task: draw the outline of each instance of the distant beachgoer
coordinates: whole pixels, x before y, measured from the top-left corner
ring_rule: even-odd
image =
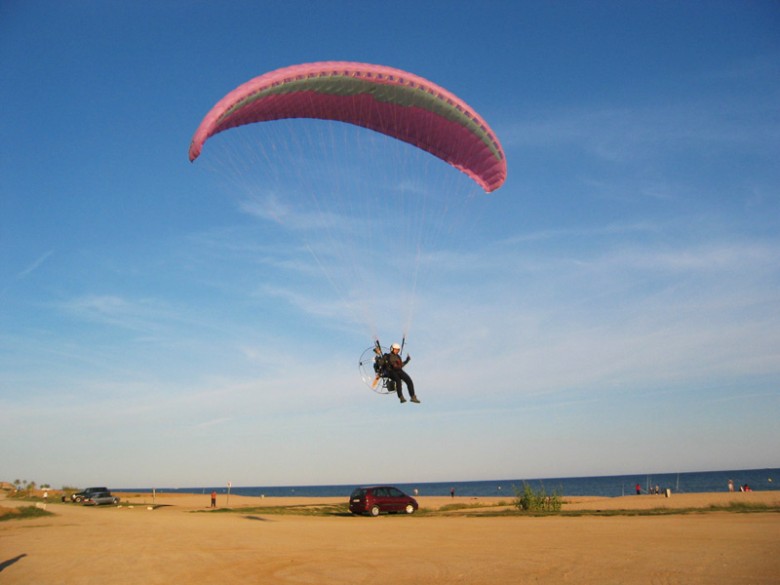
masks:
[[[734,492],[734,483],[732,479],[729,479],[728,482],[728,491],[730,492]]]
[[[212,491],[211,496],[211,508],[216,508],[216,499],[217,495],[216,491]]]
[[[453,499],[455,495],[455,489],[453,486],[450,491],[450,494]]]
[[[638,482],[635,487],[635,490],[637,495],[641,495],[641,486]]]

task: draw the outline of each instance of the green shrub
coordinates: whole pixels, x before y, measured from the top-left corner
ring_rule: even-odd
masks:
[[[562,496],[557,490],[548,495],[541,483],[538,490],[534,490],[527,482],[523,482],[523,486],[522,490],[513,485],[515,496],[513,503],[519,510],[533,512],[557,512],[561,510],[562,504]]]

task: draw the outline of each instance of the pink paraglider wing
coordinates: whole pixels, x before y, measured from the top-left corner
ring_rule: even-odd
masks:
[[[291,118],[311,118],[340,121],[368,128],[406,142],[425,150],[464,172],[488,192],[498,189],[506,179],[506,162],[502,147],[487,123],[472,109],[455,95],[423,78],[401,70],[383,66],[349,62],[320,62],[293,66],[270,72],[244,83],[222,98],[203,119],[191,142],[189,156],[192,162],[199,156],[206,140],[215,134],[234,127],[252,123]]]

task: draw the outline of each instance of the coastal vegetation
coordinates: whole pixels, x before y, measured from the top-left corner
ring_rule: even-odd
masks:
[[[542,483],[536,491],[525,481],[522,490],[513,485],[515,492],[514,506],[519,510],[526,512],[559,512],[562,507],[562,496],[558,491],[554,491],[550,494],[547,493]]]
[[[0,507],[0,521],[27,519],[53,515],[52,513],[45,510],[45,509],[35,506],[26,506],[13,508],[5,507]]]
[[[38,484],[36,481],[23,479],[16,479],[12,482],[0,481],[0,491],[5,492],[6,497],[19,499],[34,498],[37,496],[42,496],[45,491],[50,494],[54,491],[49,483],[44,483]],[[70,489],[63,487],[60,491]]]

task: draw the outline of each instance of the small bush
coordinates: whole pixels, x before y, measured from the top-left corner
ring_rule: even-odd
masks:
[[[528,483],[524,482],[522,490],[514,486],[515,496],[513,503],[519,510],[533,512],[560,512],[562,505],[562,495],[555,491],[548,495],[544,487],[541,483],[539,490],[534,490]]]

